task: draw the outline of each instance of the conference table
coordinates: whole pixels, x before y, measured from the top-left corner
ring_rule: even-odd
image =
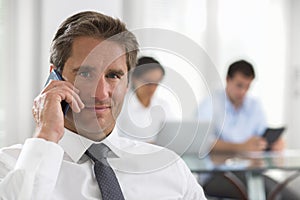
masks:
[[[286,150],[281,152],[254,152],[232,153],[211,153],[205,156],[200,156],[196,154],[186,154],[182,155],[183,160],[184,160],[192,172],[197,174],[206,173],[217,173],[240,172],[244,172],[246,177],[247,185],[247,199],[254,200],[264,200],[266,199],[263,175],[267,170],[272,169],[277,169],[289,171],[300,171],[300,150]]]

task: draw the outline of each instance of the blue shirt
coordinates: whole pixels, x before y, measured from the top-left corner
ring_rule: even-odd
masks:
[[[261,105],[259,101],[252,97],[246,96],[240,108],[236,109],[227,96],[224,91],[219,91],[214,94],[215,96],[215,102],[213,107],[212,98],[208,97],[199,105],[198,110],[198,118],[202,121],[209,121],[213,119],[212,123],[215,127],[215,132],[216,136],[220,135],[220,139],[221,139],[227,142],[238,143],[244,142],[253,136],[261,136],[267,127],[266,119]]]

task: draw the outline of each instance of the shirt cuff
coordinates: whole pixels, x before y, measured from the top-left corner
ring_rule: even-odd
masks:
[[[59,145],[53,142],[50,142],[40,138],[31,138],[26,140],[24,144],[20,155],[18,159],[16,164],[15,169],[19,169],[27,171],[31,171],[40,173],[40,175],[46,175],[46,174],[50,175],[58,174],[62,162],[64,151]]]

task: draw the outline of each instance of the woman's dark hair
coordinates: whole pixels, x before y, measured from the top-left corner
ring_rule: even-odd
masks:
[[[149,71],[156,69],[160,69],[162,72],[163,76],[165,75],[165,71],[161,64],[158,61],[151,57],[140,57],[137,62],[137,64],[132,73],[132,77],[137,78],[138,78],[145,74]]]

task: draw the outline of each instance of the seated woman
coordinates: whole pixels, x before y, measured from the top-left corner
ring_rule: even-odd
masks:
[[[160,86],[160,84],[165,75],[165,71],[162,65],[158,61],[151,57],[140,57],[138,62],[132,73],[132,84],[130,90],[125,97],[123,109],[118,119],[117,124],[118,129],[121,136],[137,140],[154,143],[156,138],[156,134],[160,131],[164,121],[168,120],[177,119],[178,115],[171,108],[168,102],[163,97],[163,95],[157,95],[157,90]]]

